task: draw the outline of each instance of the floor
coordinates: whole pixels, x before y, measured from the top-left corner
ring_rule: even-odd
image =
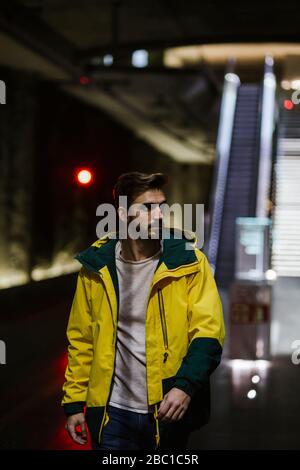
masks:
[[[298,304],[298,280],[289,283],[284,279],[273,290],[271,333],[271,355],[268,360],[255,361],[251,360],[230,359],[229,354],[231,337],[228,321],[228,293],[221,291],[228,333],[224,351],[223,362],[214,374],[212,380],[212,411],[210,423],[190,436],[189,449],[300,449],[299,427],[300,365],[293,364],[291,357],[291,342],[300,336],[300,318]],[[18,307],[17,312],[5,311],[0,320],[0,339],[6,342],[7,349],[6,364],[0,365],[1,390],[0,411],[0,449],[86,449],[72,443],[64,429],[64,416],[60,405],[62,384],[66,362],[66,342],[65,333],[74,287],[74,275],[68,282],[73,288],[54,290],[60,294],[52,297],[50,301],[39,302],[36,309],[28,300],[14,299]]]

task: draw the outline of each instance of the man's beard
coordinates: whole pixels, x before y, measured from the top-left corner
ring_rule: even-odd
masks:
[[[158,224],[151,224],[147,226],[147,228],[141,230],[141,234],[147,239],[155,240],[156,239],[161,239],[163,234],[163,224],[162,222]]]

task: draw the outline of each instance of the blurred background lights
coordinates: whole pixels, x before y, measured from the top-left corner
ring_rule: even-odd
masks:
[[[256,397],[257,393],[253,388],[251,391],[250,389],[247,395],[248,398],[250,399],[254,399]]]
[[[91,81],[89,77],[85,76],[81,76],[80,79],[80,84],[82,85],[86,85],[90,83]]]
[[[292,101],[288,99],[285,99],[284,102],[284,108],[288,110],[289,110],[293,109],[294,105]]]
[[[277,276],[276,270],[275,272],[273,269],[270,269],[266,271],[266,279],[272,281],[272,280],[276,280]]]
[[[148,65],[149,55],[147,50],[137,50],[133,52],[132,57],[132,64],[135,68],[136,67],[142,68],[147,66]]]
[[[253,384],[256,384],[260,382],[260,377],[258,375],[254,375],[251,380]]]
[[[296,80],[292,80],[291,83],[291,88],[295,90],[296,90],[300,89],[300,80],[298,79],[294,79]]]
[[[92,172],[88,169],[82,169],[77,172],[77,182],[82,185],[86,185],[90,183],[92,180]]]
[[[106,66],[111,66],[113,63],[113,56],[110,54],[106,54],[105,56],[104,54],[103,60],[103,64]]]
[[[282,80],[281,83],[281,87],[286,90],[290,90],[291,89],[291,85],[289,81],[287,80]]]

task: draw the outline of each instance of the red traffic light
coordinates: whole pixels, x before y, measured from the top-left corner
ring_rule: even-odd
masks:
[[[85,186],[89,185],[92,181],[93,179],[93,175],[90,169],[84,168],[85,169],[81,169],[76,172],[76,179],[78,184]]]

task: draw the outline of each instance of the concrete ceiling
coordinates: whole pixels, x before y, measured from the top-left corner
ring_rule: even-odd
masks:
[[[0,3],[0,64],[40,73],[42,77],[56,81],[67,91],[110,114],[142,138],[177,161],[186,162],[212,163],[214,159],[213,138],[209,130],[216,116],[222,83],[222,74],[217,75],[215,65],[221,65],[222,72],[227,58],[235,54],[241,59],[250,55],[252,61],[262,60],[263,50],[257,43],[273,44],[274,55],[280,49],[281,59],[286,52],[284,48],[299,47],[300,32],[298,21],[300,7],[297,2],[289,0],[273,3],[253,1],[248,3],[240,2],[200,1],[160,0],[25,0],[17,2],[13,0]],[[131,53],[140,47],[149,50],[149,67],[141,70],[131,67]],[[165,48],[195,45],[192,55],[195,60],[189,60],[189,52],[169,51]],[[111,53],[115,59],[112,67],[103,66],[103,57]],[[170,65],[170,57],[178,61]],[[246,43],[244,51],[239,42]],[[82,76],[87,77],[82,86]],[[275,48],[279,40],[281,45]]]

